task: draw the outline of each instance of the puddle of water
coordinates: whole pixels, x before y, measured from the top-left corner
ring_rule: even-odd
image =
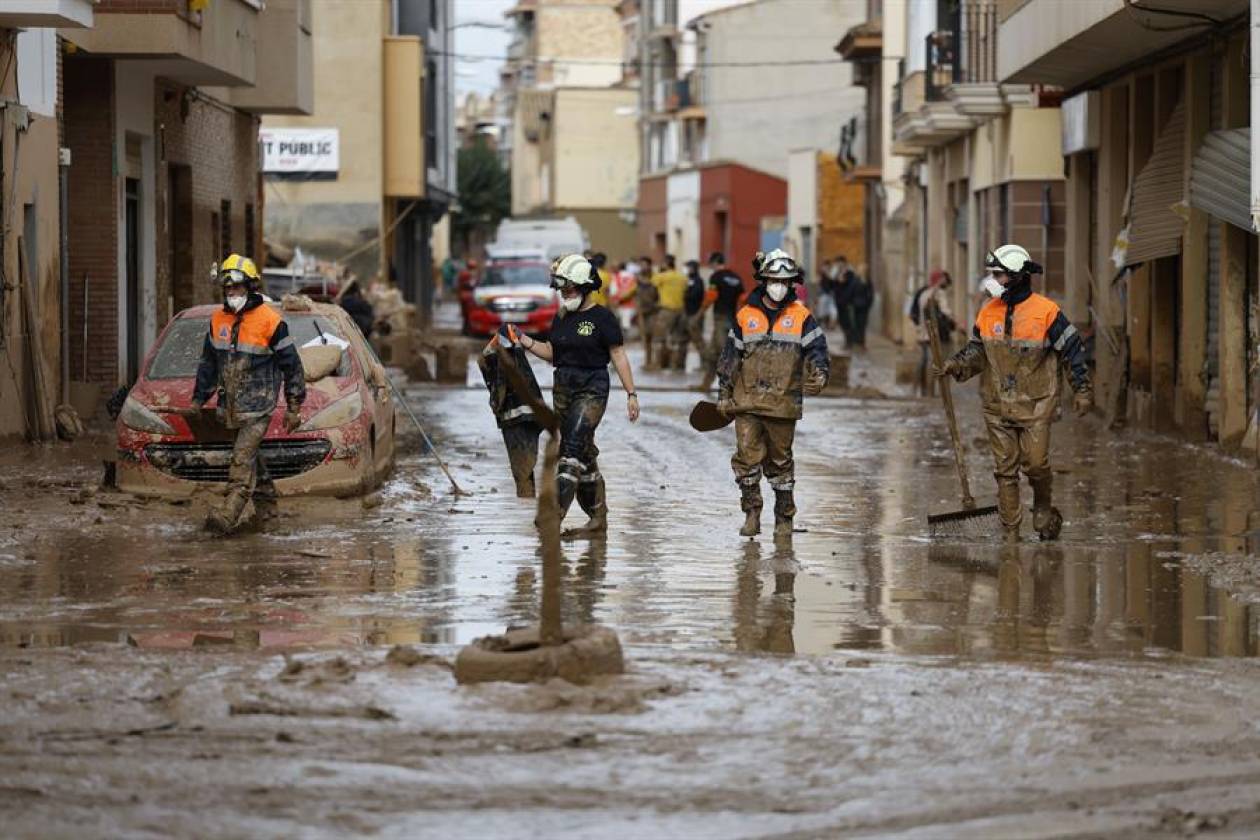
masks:
[[[599,436],[614,527],[606,540],[565,546],[566,619],[611,624],[629,642],[781,654],[874,650],[967,657],[1255,655],[1258,631],[1256,609],[1229,587],[1217,587],[1190,558],[1210,552],[1252,554],[1254,472],[1167,442],[1118,440],[1090,426],[1056,426],[1056,499],[1068,520],[1061,545],[936,542],[925,539],[925,513],[955,507],[953,463],[937,421],[921,404],[835,401],[809,410],[797,436],[799,532],[790,543],[740,540],[737,494],[730,475],[731,431],[698,436],[685,425],[694,394],[645,393],[645,417],[635,428],[611,409]],[[454,501],[433,466],[414,455],[403,459],[379,509],[365,512],[352,502],[285,502],[302,517],[283,519],[275,532],[218,542],[201,534],[194,510],[160,505],[104,512],[67,503],[74,482],[25,512],[26,529],[7,533],[0,561],[0,645],[47,646],[113,640],[154,647],[229,645],[264,648],[460,642],[536,619],[541,575],[531,504],[513,498],[502,446],[480,390],[411,390],[471,498]],[[985,451],[970,453],[973,487],[991,496]],[[966,441],[980,434],[972,411]]]

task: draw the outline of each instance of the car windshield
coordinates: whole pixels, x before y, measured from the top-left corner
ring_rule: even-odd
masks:
[[[547,286],[550,282],[550,276],[548,268],[542,265],[525,265],[521,266],[496,266],[488,268],[481,282],[481,286],[521,286],[536,285]]]
[[[172,324],[153,358],[146,375],[151,380],[195,378],[204,341],[209,329],[209,318],[182,318]],[[347,343],[338,330],[324,317],[307,314],[289,314],[284,317],[298,349],[313,342],[322,343],[321,334],[331,342],[346,347]],[[343,351],[341,363],[335,376],[348,376],[350,369],[348,354]]]

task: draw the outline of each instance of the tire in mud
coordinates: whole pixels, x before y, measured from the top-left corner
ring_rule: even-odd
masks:
[[[624,674],[624,662],[618,636],[609,628],[597,625],[577,625],[564,628],[565,643],[553,646],[541,646],[538,626],[511,630],[502,635],[482,637],[463,648],[455,659],[454,672],[458,684],[468,684],[496,681],[526,683],[559,677],[573,683],[583,683],[595,676]]]

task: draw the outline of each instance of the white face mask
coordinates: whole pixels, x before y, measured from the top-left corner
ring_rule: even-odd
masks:
[[[766,289],[767,293],[771,300],[777,303],[782,301],[786,296],[788,292],[788,287],[785,283],[779,282],[767,283]]]
[[[569,298],[562,297],[561,302],[561,307],[567,312],[574,312],[578,310],[582,304],[583,300],[583,296],[580,295],[575,297]]]
[[[982,284],[982,288],[993,298],[1000,298],[1006,290],[1004,286],[998,281],[994,275],[987,274]]]
[[[248,295],[240,295],[236,296],[229,296],[226,298],[226,302],[229,308],[235,312],[240,312],[246,304],[248,299]]]

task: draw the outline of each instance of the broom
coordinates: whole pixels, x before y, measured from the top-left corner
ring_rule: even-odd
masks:
[[[999,523],[997,506],[978,507],[970,491],[964,455],[948,378],[940,377],[939,383],[961,488],[962,510],[947,512],[928,516],[929,532],[932,537],[981,535],[991,533]],[[930,304],[921,313],[929,338],[933,361],[937,369],[944,367],[938,325],[936,305]]]

